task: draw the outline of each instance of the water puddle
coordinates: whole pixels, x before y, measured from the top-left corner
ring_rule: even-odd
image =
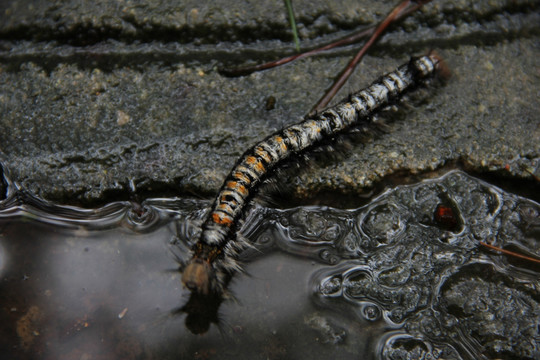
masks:
[[[540,359],[540,268],[533,263],[500,254],[480,245],[480,241],[531,256],[540,257],[540,205],[530,200],[513,195],[457,171],[436,179],[391,189],[360,209],[345,210],[316,206],[283,210],[254,206],[240,232],[256,246],[242,255],[246,274],[236,274],[229,287],[232,296],[221,303],[205,335],[194,335],[184,312],[190,293],[181,287],[178,260],[186,260],[190,234],[195,233],[210,203],[185,199],[149,199],[141,205],[128,202],[113,203],[95,210],[53,205],[30,196],[6,178],[2,184],[0,200],[0,352],[11,359],[295,359],[302,358],[325,359]]]

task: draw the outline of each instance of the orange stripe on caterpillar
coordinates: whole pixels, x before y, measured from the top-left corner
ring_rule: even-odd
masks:
[[[283,138],[281,136],[277,136],[273,138],[278,144],[282,153],[286,153],[288,149],[286,143],[285,145]]]
[[[251,182],[250,178],[244,174],[245,173],[238,171],[236,171],[232,173],[232,177],[237,180],[240,181],[244,182],[245,184],[249,185]]]
[[[268,152],[263,149],[263,148],[259,146],[255,148],[255,154],[260,157],[268,164],[272,163],[272,160]]]
[[[243,197],[247,197],[249,193],[245,186],[236,181],[228,181],[224,187],[230,190],[235,190],[239,192]]]
[[[255,170],[258,175],[264,174],[265,170],[266,170],[264,166],[261,161],[254,156],[248,156],[245,161],[251,168]]]
[[[217,224],[222,224],[228,227],[230,227],[233,223],[233,218],[227,214],[220,213],[214,212],[212,215],[212,217],[213,221]]]

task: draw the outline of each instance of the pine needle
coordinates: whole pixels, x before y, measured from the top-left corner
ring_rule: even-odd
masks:
[[[294,16],[291,0],[285,0],[285,2],[287,9],[289,17],[289,20],[294,39],[295,45],[297,52],[300,52],[300,46],[298,33]]]
[[[540,259],[538,259],[518,253],[504,249],[495,246],[481,241],[478,243],[483,246],[492,250],[514,257],[526,260],[532,262],[540,264]]]

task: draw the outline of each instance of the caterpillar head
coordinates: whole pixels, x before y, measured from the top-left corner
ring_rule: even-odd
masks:
[[[193,257],[184,270],[182,276],[182,281],[183,285],[193,292],[200,294],[207,295],[210,293],[212,270],[210,264],[206,261],[199,258]]]

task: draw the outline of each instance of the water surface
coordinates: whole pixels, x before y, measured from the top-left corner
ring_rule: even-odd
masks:
[[[540,354],[539,268],[532,263],[499,254],[479,245],[480,241],[534,256],[540,255],[540,206],[533,201],[513,195],[457,171],[440,178],[390,190],[359,209],[346,210],[315,206],[281,210],[256,206],[250,212],[241,233],[255,245],[242,256],[246,273],[236,275],[229,287],[230,295],[217,310],[217,318],[204,335],[194,335],[185,325],[186,315],[180,310],[188,301],[190,293],[181,287],[178,264],[187,258],[190,242],[210,203],[185,199],[149,199],[141,205],[128,202],[113,203],[98,209],[62,207],[39,200],[10,184],[0,211],[0,252],[1,352],[13,359],[188,359],[295,359],[299,358],[388,359],[428,359],[537,358]]]

